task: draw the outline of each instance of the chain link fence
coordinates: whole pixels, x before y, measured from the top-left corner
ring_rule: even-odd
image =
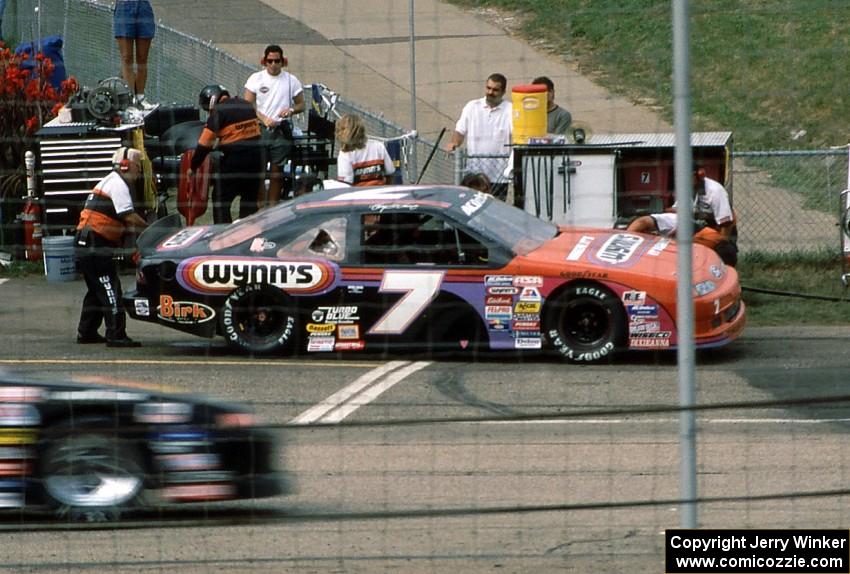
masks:
[[[837,229],[839,193],[847,186],[846,150],[818,150],[811,151],[736,151],[733,156],[733,203],[739,220],[740,248],[743,253],[757,251],[778,253],[800,251],[837,250],[840,243]],[[94,86],[104,78],[120,75],[120,61],[112,32],[111,4],[92,0],[40,0],[37,12],[29,2],[10,0],[4,20],[7,35],[20,41],[37,40],[58,33],[64,40],[64,56],[69,72],[84,86]],[[256,67],[229,54],[209,43],[159,23],[150,55],[147,93],[150,99],[163,103],[195,103],[200,87],[213,82],[239,89]],[[363,117],[369,134],[381,140],[400,140],[403,180],[409,182],[436,183],[458,183],[464,171],[465,156],[434,149],[435,142],[417,138],[416,134],[376,113],[340,96],[336,105],[337,114],[356,113]],[[311,90],[304,90],[309,104]]]

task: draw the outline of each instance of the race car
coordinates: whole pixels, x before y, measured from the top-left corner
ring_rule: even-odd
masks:
[[[125,292],[124,304],[132,318],[149,321],[205,337],[223,336],[232,347],[251,353],[348,353],[393,349],[424,352],[484,350],[526,352],[555,352],[571,362],[604,361],[618,351],[671,349],[676,347],[676,243],[670,239],[609,229],[557,227],[483,193],[458,186],[387,186],[328,190],[307,194],[226,226],[200,226],[176,229],[174,219],[152,225],[139,239],[141,255],[135,289]],[[695,244],[693,252],[693,290],[697,347],[723,346],[739,336],[746,321],[737,271],[724,265],[713,251]]]
[[[0,509],[46,510],[69,520],[102,521],[120,518],[125,512],[180,503],[219,501],[273,496],[284,493],[286,483],[274,468],[277,447],[273,435],[258,426],[251,411],[244,407],[211,400],[154,385],[95,377],[56,381],[0,371]]]

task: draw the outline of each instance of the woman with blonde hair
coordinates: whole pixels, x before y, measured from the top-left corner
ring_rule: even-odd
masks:
[[[395,170],[395,165],[386,148],[382,142],[368,139],[363,121],[360,117],[354,114],[347,114],[337,120],[335,128],[335,138],[340,147],[337,163],[337,180],[356,186],[368,186],[383,185],[391,183],[391,177]]]

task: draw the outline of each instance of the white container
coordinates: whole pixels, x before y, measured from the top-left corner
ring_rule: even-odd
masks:
[[[77,275],[76,268],[76,260],[74,250],[74,235],[67,236],[58,236],[44,237],[42,241],[45,273],[48,282],[56,282],[71,281],[75,280]]]

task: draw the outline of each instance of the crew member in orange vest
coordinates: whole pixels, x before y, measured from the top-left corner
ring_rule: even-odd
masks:
[[[214,187],[213,200],[213,219],[215,224],[232,222],[231,207],[236,197],[240,197],[239,218],[243,218],[256,212],[258,204],[257,192],[261,179],[264,159],[260,128],[253,105],[245,100],[231,96],[224,86],[212,84],[205,87],[199,95],[199,104],[209,114],[195,150],[187,177],[200,166],[207,155],[216,147],[221,153],[217,176],[218,182]]]
[[[77,344],[105,343],[110,347],[137,347],[141,344],[129,338],[126,333],[126,314],[122,305],[122,292],[117,265],[114,259],[115,251],[122,246],[125,234],[129,232],[138,232],[147,226],[145,220],[135,212],[130,188],[141,175],[142,151],[127,147],[121,147],[112,155],[113,171],[98,182],[86,200],[77,228],[75,250],[80,269],[85,279],[88,290],[84,298],[78,327]],[[98,329],[103,321],[106,326],[105,337],[99,334]]]

